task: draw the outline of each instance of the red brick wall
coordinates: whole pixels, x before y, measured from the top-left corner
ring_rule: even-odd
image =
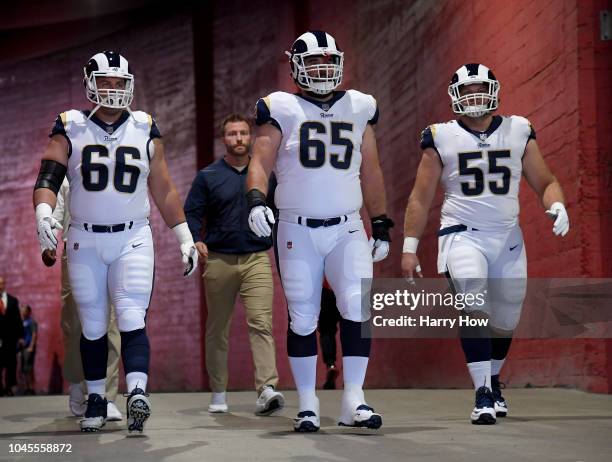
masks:
[[[3,226],[4,238],[0,244],[5,264],[0,272],[6,275],[8,290],[33,307],[33,314],[41,327],[36,369],[38,390],[57,390],[57,378],[63,355],[59,319],[60,308],[59,291],[60,284],[59,265],[48,271],[41,263],[31,202],[32,189],[37,175],[41,154],[47,142],[47,135],[57,114],[69,108],[88,108],[82,84],[82,67],[93,54],[104,49],[115,49],[127,57],[135,75],[136,95],[134,108],[145,110],[155,116],[163,133],[170,173],[182,197],[187,193],[195,171],[195,110],[193,96],[194,86],[190,20],[188,16],[174,15],[168,19],[135,26],[94,42],[81,45],[75,36],[72,49],[0,68],[0,211],[0,222]],[[155,289],[147,319],[152,348],[151,387],[164,390],[194,390],[201,386],[201,343],[198,280],[183,280],[178,245],[172,232],[166,227],[154,205],[151,218],[156,248]]]
[[[299,3],[231,0],[215,5],[214,36],[214,100],[206,110],[213,110],[217,125],[229,111],[250,113],[257,98],[277,89],[293,90],[283,52],[308,25],[333,33],[346,53],[345,85],[373,94],[379,102],[381,117],[377,131],[391,214],[396,221],[393,253],[376,271],[379,276],[398,276],[403,212],[420,157],[417,140],[421,129],[433,122],[452,119],[445,88],[452,72],[464,62],[479,61],[490,65],[502,83],[500,113],[528,116],[536,129],[541,150],[565,189],[573,228],[566,240],[553,238],[549,222],[526,184],[521,187],[521,221],[526,236],[530,276],[609,276],[612,272],[609,232],[612,222],[611,185],[612,157],[610,99],[610,42],[599,42],[598,10],[611,8],[609,0],[459,1],[422,2],[347,0],[332,2],[313,0]],[[39,260],[30,195],[47,132],[57,112],[86,104],[81,83],[81,67],[92,54],[104,48],[119,48],[130,60],[136,72],[137,107],[155,114],[163,133],[172,176],[183,198],[196,171],[196,134],[191,20],[187,15],[167,14],[165,19],[142,22],[103,38],[74,39],[61,52],[0,67],[0,221],[6,237],[0,242],[9,291],[32,305],[41,330],[36,387],[53,390],[63,355],[59,327],[59,269],[45,270]],[[153,353],[151,386],[159,390],[192,390],[207,386],[202,366],[202,337],[198,279],[182,280],[175,239],[154,210],[152,219],[156,242],[156,285],[148,321]],[[599,340],[560,341],[516,341],[505,371],[510,385],[568,385],[596,391],[612,391],[612,342]],[[453,387],[470,385],[458,342],[375,340],[367,385],[389,387]],[[230,345],[230,389],[251,389],[253,370],[242,306],[237,305]],[[285,336],[287,320],[284,298],[276,277],[274,333],[277,341],[277,359],[283,388],[293,387],[286,358]],[[420,249],[426,275],[434,276],[440,194]],[[219,157],[224,151],[217,139],[214,152]]]
[[[466,62],[483,62],[493,69],[502,84],[500,113],[528,116],[538,132],[538,141],[546,159],[565,189],[573,231],[564,239],[553,238],[551,226],[535,196],[524,183],[521,194],[521,221],[526,238],[530,277],[609,276],[610,172],[610,42],[599,42],[599,11],[611,2],[580,1],[516,2],[471,1],[419,2],[412,5],[401,2],[339,2],[328,8],[325,2],[310,2],[310,9],[314,24],[335,32],[342,46],[355,54],[346,56],[347,62],[356,62],[356,68],[348,76],[354,86],[376,96],[382,113],[377,132],[391,213],[398,223],[403,222],[403,212],[420,157],[417,141],[420,130],[432,122],[453,119],[446,93],[447,83],[454,70]],[[603,340],[578,340],[574,341],[515,341],[505,373],[511,385],[570,385],[597,391],[609,391],[610,345]],[[469,385],[458,342],[392,341],[376,342],[368,382],[372,386],[450,386]],[[425,275],[434,276],[437,247],[435,235],[439,222],[440,193],[431,212],[427,231],[420,247]],[[389,259],[380,266],[378,275],[399,276],[400,244],[395,246]],[[349,17],[348,27],[338,25],[343,13]],[[401,242],[401,226],[396,227],[393,237]]]

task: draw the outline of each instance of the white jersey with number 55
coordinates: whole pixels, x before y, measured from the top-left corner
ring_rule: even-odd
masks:
[[[147,182],[151,160],[154,154],[153,138],[162,137],[152,117],[141,111],[133,112],[131,116],[126,110],[114,124],[107,124],[94,116],[88,119],[88,111],[70,110],[59,115],[49,136],[59,134],[66,137],[70,146],[67,175],[70,185],[70,212],[73,222],[80,223],[112,225],[132,221],[147,220],[150,210]]]
[[[331,100],[323,102],[300,95],[281,92],[276,92],[258,101],[256,108],[256,125],[271,123],[281,131],[282,137],[274,170],[278,181],[275,197],[275,203],[279,210],[314,218],[329,218],[344,215],[359,210],[363,204],[360,180],[361,144],[367,124],[376,124],[378,117],[377,103],[373,97],[353,90],[335,92]]]
[[[518,196],[522,170],[522,160],[527,142],[531,139],[535,139],[535,133],[527,119],[517,116],[501,116],[495,115],[487,132],[477,132],[470,129],[460,121],[455,120],[445,123],[431,125],[422,132],[421,149],[432,148],[438,153],[442,166],[441,181],[446,192],[441,214],[441,229],[456,225],[464,225],[483,231],[503,231],[511,229],[518,224],[519,205]]]

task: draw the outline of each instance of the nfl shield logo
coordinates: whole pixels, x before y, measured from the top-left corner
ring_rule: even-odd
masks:
[[[114,132],[114,128],[112,126],[108,126],[107,128],[106,126],[106,131],[108,134],[112,134]]]
[[[287,243],[287,247],[288,249],[292,249],[292,241],[288,241]]]
[[[324,102],[321,106],[324,111],[328,111],[330,108],[329,104],[325,103]]]
[[[79,243],[74,243],[73,249],[76,251],[79,249]]]

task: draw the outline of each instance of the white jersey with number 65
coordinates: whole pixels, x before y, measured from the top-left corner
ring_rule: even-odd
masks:
[[[147,220],[150,210],[147,182],[151,160],[154,154],[153,139],[161,136],[156,124],[150,115],[140,111],[134,112],[130,115],[126,110],[114,124],[107,124],[95,116],[88,119],[89,111],[70,110],[59,115],[49,136],[58,134],[66,137],[70,146],[67,175],[70,185],[70,212],[73,222],[80,223],[112,225],[132,221]]]
[[[483,231],[501,231],[510,230],[518,224],[519,205],[518,196],[522,170],[522,160],[527,142],[531,139],[535,139],[535,133],[527,119],[517,116],[501,116],[495,115],[487,132],[477,132],[470,129],[460,121],[455,120],[445,123],[431,125],[422,132],[421,149],[432,148],[438,153],[442,166],[441,181],[446,192],[441,214],[441,229],[456,225],[465,225]]]
[[[277,92],[259,100],[256,107],[256,124],[272,123],[283,134],[274,171],[278,181],[275,197],[275,203],[279,210],[314,218],[329,218],[343,215],[360,210],[362,203],[362,196],[360,180],[361,144],[367,124],[376,124],[378,117],[377,103],[373,97],[354,90],[335,92],[329,101],[323,102],[301,95]]]

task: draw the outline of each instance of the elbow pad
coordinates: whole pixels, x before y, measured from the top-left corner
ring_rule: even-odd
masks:
[[[67,167],[57,161],[51,160],[42,160],[38,176],[34,189],[46,188],[52,190],[57,195],[61,185],[66,175]]]

